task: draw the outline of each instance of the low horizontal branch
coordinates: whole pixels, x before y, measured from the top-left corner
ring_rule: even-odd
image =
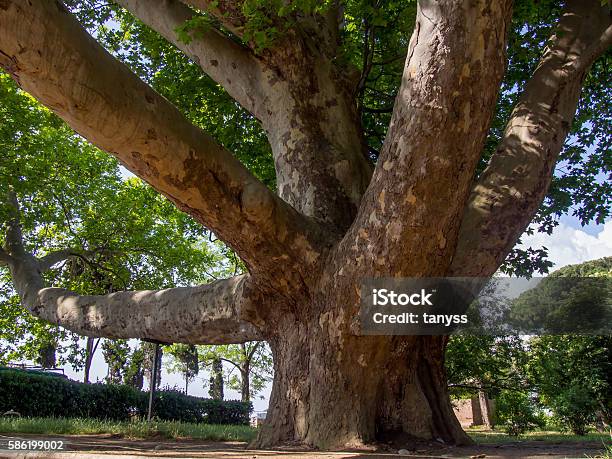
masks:
[[[244,288],[250,280],[250,275],[243,275],[198,286],[131,292],[125,291],[101,295],[81,295],[67,289],[47,286],[41,274],[57,263],[71,256],[85,257],[97,251],[59,250],[38,259],[25,249],[21,227],[19,203],[14,191],[10,189],[8,202],[12,217],[7,223],[6,244],[0,250],[0,256],[6,259],[14,287],[21,299],[21,303],[37,317],[64,327],[81,335],[114,338],[138,338],[170,343],[177,342],[200,344],[228,344],[263,339],[257,327],[243,318],[244,311],[253,308]]]
[[[23,259],[9,265],[15,287],[26,307],[37,317],[59,325],[80,335],[113,338],[134,338],[154,340],[169,343],[177,342],[199,344],[228,344],[263,339],[260,331],[252,324],[242,318],[242,309],[248,301],[243,295],[243,288],[249,276],[245,275],[192,287],[181,287],[159,290],[110,293],[106,295],[80,295],[67,289],[54,287],[45,288],[39,272],[32,260]]]

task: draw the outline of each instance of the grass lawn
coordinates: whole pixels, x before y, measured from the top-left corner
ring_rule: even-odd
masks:
[[[187,438],[216,441],[251,441],[256,435],[256,430],[250,426],[240,425],[224,425],[196,424],[168,421],[153,421],[149,423],[145,421],[113,421],[79,418],[6,418],[0,417],[0,433],[57,434],[75,435],[108,434],[120,435],[126,438],[137,439],[155,437],[159,436],[170,439]]]
[[[249,426],[239,425],[220,425],[196,424],[167,421],[154,421],[149,424],[145,421],[128,421],[122,422],[80,418],[6,418],[0,417],[0,433],[13,433],[54,435],[82,435],[105,434],[119,435],[127,439],[143,439],[155,437],[160,437],[170,439],[192,439],[216,441],[241,441],[248,442],[256,436],[257,430]],[[517,437],[511,436],[501,431],[487,431],[480,428],[471,428],[466,431],[476,443],[482,445],[493,444],[540,441],[553,444],[571,442],[593,442],[604,445],[611,445],[610,434],[593,432],[585,436],[581,436],[555,431],[533,431]]]
[[[473,440],[478,444],[497,443],[511,443],[523,441],[539,441],[551,443],[570,442],[595,442],[609,445],[612,440],[608,433],[590,432],[584,436],[580,436],[569,433],[554,431],[532,431],[519,436],[511,436],[504,432],[496,430],[492,431],[483,430],[482,428],[469,428],[466,431]]]

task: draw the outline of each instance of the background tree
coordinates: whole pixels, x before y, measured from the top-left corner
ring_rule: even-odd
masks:
[[[495,399],[498,418],[510,433],[517,435],[527,430],[543,426],[542,409],[553,412],[557,424],[577,434],[584,434],[596,419],[602,426],[610,423],[611,394],[610,336],[558,335],[552,334],[527,339],[516,336],[451,336],[447,350],[446,365],[451,395],[459,398],[476,394],[482,388]],[[607,257],[575,265],[567,266],[555,271],[508,305],[512,317],[520,317],[523,324],[533,317],[536,324],[550,323],[556,326],[575,323],[584,312],[574,309],[574,299],[579,298],[578,306],[595,304],[595,311],[609,305],[609,294],[612,259]],[[590,277],[598,280],[595,289],[581,277]],[[606,296],[602,302],[602,287],[607,288]],[[593,329],[593,323],[584,329]],[[579,278],[582,282],[572,282]],[[556,316],[548,321],[550,315]]]
[[[597,420],[604,425],[609,425],[612,419],[612,338],[608,335],[599,336],[577,335],[546,335],[531,339],[529,343],[529,376],[542,404],[551,409],[562,426],[578,435],[585,435],[590,425]],[[566,322],[580,322],[589,313],[583,309],[591,308],[595,311],[610,313],[612,306],[612,257],[607,257],[561,268],[542,281],[527,298],[520,298],[512,312],[518,314],[530,314],[554,325]],[[570,281],[580,277],[593,278],[596,282],[592,285],[583,280],[575,286]],[[527,312],[526,303],[531,303],[532,309]],[[557,308],[549,307],[556,300]],[[588,324],[592,328],[602,323]],[[550,320],[546,320],[549,315],[555,316]],[[531,301],[534,296],[539,302]]]
[[[165,347],[165,352],[170,355],[172,359],[168,365],[168,367],[171,372],[180,373],[183,377],[185,381],[185,392],[187,395],[189,382],[193,380],[198,375],[199,369],[199,362],[198,351],[195,345],[189,344],[173,344],[173,345]]]
[[[602,186],[597,174],[610,171],[605,159],[608,74],[604,56],[612,39],[608,7],[598,1],[536,2],[501,0],[491,2],[423,1],[405,8],[392,3],[376,9],[363,2],[291,2],[174,0],[169,2],[119,1],[129,14],[115,6],[70,0],[71,15],[58,2],[7,0],[0,11],[0,63],[22,87],[65,119],[77,132],[112,155],[234,249],[248,271],[244,274],[195,287],[86,296],[61,289],[43,289],[38,260],[24,255],[18,236],[18,223],[12,214],[2,257],[26,306],[42,318],[90,335],[203,344],[229,344],[266,339],[274,355],[275,377],[268,419],[258,438],[259,446],[295,440],[322,447],[353,446],[387,435],[407,434],[459,443],[468,440],[452,413],[443,369],[445,337],[361,336],[355,320],[359,306],[359,281],[365,277],[492,276],[507,259],[518,270],[547,269],[542,249],[511,251],[532,220],[538,229],[551,230],[560,214],[574,207],[583,222],[606,218],[610,187]],[[206,126],[214,99],[194,97],[191,106],[179,95],[215,95],[200,70],[222,86],[235,104],[249,113],[239,128],[262,126],[257,136],[246,136],[246,145],[265,134],[273,159],[276,186],[271,189],[258,162],[230,154],[231,145]],[[400,75],[379,79],[389,86],[390,122],[376,125],[387,131],[377,150],[364,135],[365,89],[380,50],[394,39],[406,58]],[[559,157],[568,173],[547,192]],[[163,44],[135,18],[158,32],[185,56]],[[183,80],[202,91],[184,92]],[[265,159],[256,148],[251,158]],[[96,316],[86,314],[95,303]],[[198,107],[206,116],[192,114]]]
[[[555,271],[541,281],[534,287],[524,292],[512,302],[507,314],[507,321],[511,324],[517,324],[525,330],[536,330],[542,333],[558,334],[571,332],[591,334],[595,333],[604,334],[609,333],[612,320],[612,256],[576,265],[570,265]]]
[[[504,390],[500,391],[496,400],[496,414],[500,424],[503,424],[507,433],[513,436],[517,436],[523,434],[528,431],[538,428],[542,429],[545,425],[545,421],[537,403],[534,399],[534,395],[524,390],[519,389],[515,390]]]
[[[124,373],[128,360],[130,349],[126,340],[109,340],[107,339],[102,341],[102,351],[104,359],[108,366],[108,370],[106,378],[106,382],[113,384],[121,384],[124,379]]]
[[[559,424],[577,435],[585,435],[596,420],[603,421],[604,425],[609,425],[612,420],[612,399],[610,395],[612,388],[612,339],[608,336],[593,337],[587,336],[548,335],[532,339],[530,343],[530,356],[529,373],[541,402],[552,410]]]
[[[161,372],[163,360],[163,355],[164,351],[162,346],[159,348],[157,360],[157,373],[155,377],[153,375],[153,360],[155,356],[155,344],[148,342],[142,341],[141,346],[143,353],[143,364],[144,376],[150,388],[152,385],[153,380],[156,388],[161,386]]]
[[[200,360],[207,366],[218,359],[229,364],[229,370],[226,375],[226,382],[229,387],[240,392],[242,401],[250,401],[256,394],[262,390],[271,379],[273,363],[270,351],[266,343],[260,342],[250,342],[233,345],[200,346]]]
[[[224,389],[223,366],[222,359],[218,357],[214,357],[210,363],[209,393],[211,398],[217,400],[224,400]]]
[[[145,352],[141,343],[140,345],[133,349],[129,358],[128,364],[124,374],[124,384],[129,385],[137,389],[141,390],[143,387],[145,367]]]

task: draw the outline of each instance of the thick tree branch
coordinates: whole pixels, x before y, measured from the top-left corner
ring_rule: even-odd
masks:
[[[247,299],[243,296],[243,286],[248,280],[248,274],[195,287],[182,287],[153,291],[119,292],[103,295],[79,295],[64,288],[44,288],[40,273],[35,266],[25,261],[10,265],[14,284],[23,304],[36,316],[66,328],[82,335],[115,338],[130,338],[151,339],[167,343],[178,342],[198,344],[227,344],[262,339],[262,335],[255,326],[243,319],[241,312]]]
[[[58,251],[38,259],[27,251],[24,245],[19,217],[20,211],[16,194],[11,190],[8,194],[12,217],[7,223],[6,249],[0,250],[0,255],[4,254],[15,288],[21,299],[22,304],[36,316],[83,335],[116,338],[131,338],[152,339],[164,342],[180,342],[204,344],[228,344],[263,339],[259,329],[243,318],[244,312],[252,307],[243,287],[251,280],[249,275],[236,276],[232,278],[194,287],[183,287],[153,291],[119,292],[106,295],[81,295],[63,288],[46,288],[42,273],[59,261],[83,253],[71,249]]]
[[[214,28],[201,26],[192,33],[192,39],[188,44],[179,40],[177,29],[195,16],[193,11],[178,0],[153,1],[149,0],[116,0],[126,9],[181,50],[214,80],[225,88],[230,95],[248,111],[262,121],[268,117],[267,97],[271,89],[268,83],[272,76],[256,58],[250,49],[242,46]]]
[[[344,232],[355,217],[358,205],[370,179],[372,170],[367,155],[354,98],[354,88],[356,83],[336,61],[339,40],[338,21],[341,16],[341,6],[334,1],[326,12],[306,13],[298,8],[287,16],[279,17],[274,10],[278,5],[261,3],[261,14],[269,14],[270,26],[282,32],[270,45],[256,53],[261,69],[255,78],[265,95],[264,106],[257,108],[257,114],[268,137],[274,157],[278,192],[281,197],[302,213],[334,227],[339,232]],[[242,13],[243,1],[227,0],[212,2],[205,0],[180,0],[192,7],[209,13],[237,35],[241,35],[245,19]],[[244,44],[252,49],[258,46],[253,39]]]
[[[226,150],[205,133],[188,122],[176,108],[136,77],[129,69],[106,52],[59,3],[37,0],[25,2],[9,0],[0,7],[0,63],[23,88],[51,108],[83,136],[115,156],[128,168],[217,234],[239,254],[251,271],[261,274],[274,284],[276,270],[282,269],[304,277],[321,252],[323,237],[317,227],[272,193]]]
[[[595,59],[612,44],[612,30],[609,7],[596,0],[570,0],[534,74],[526,85],[506,127],[504,135],[486,170],[480,176],[472,191],[462,223],[459,242],[450,271],[451,275],[468,276],[489,276],[495,272],[533,218],[548,189],[556,162],[570,128],[580,95],[583,78]]]
[[[510,24],[511,0],[467,2],[445,0],[436,2],[419,1],[416,24],[409,48],[400,89],[396,100],[391,123],[370,185],[363,198],[357,219],[338,250],[348,253],[340,270],[356,269],[374,276],[442,276],[450,262],[473,175],[493,113],[505,62],[504,53],[507,28]],[[356,258],[360,266],[353,268]]]
[[[75,249],[64,249],[62,250],[54,251],[38,259],[39,263],[39,268],[42,273],[49,270],[56,264],[69,258],[73,256],[77,256],[82,254],[82,252]]]
[[[228,30],[239,37],[243,35],[243,27],[246,22],[241,10],[242,6],[242,1],[236,0],[181,0],[183,3],[203,12],[210,14],[214,17]]]

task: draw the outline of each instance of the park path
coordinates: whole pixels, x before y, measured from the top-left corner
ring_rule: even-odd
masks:
[[[383,453],[379,452],[357,451],[324,452],[295,450],[255,450],[247,449],[246,444],[241,442],[217,442],[190,440],[175,441],[162,439],[132,440],[109,435],[47,436],[18,434],[18,436],[5,434],[0,434],[0,446],[5,449],[9,439],[63,440],[68,448],[63,451],[10,451],[0,448],[0,459],[22,459],[132,459],[155,458],[178,459],[195,458],[200,459],[266,459],[270,458],[293,459],[386,459],[403,457],[412,458],[462,458],[493,459],[549,459],[601,457],[603,446],[594,442],[572,443],[547,443],[536,441],[511,444],[483,445],[464,447],[447,447],[432,445],[401,455],[394,451]]]

